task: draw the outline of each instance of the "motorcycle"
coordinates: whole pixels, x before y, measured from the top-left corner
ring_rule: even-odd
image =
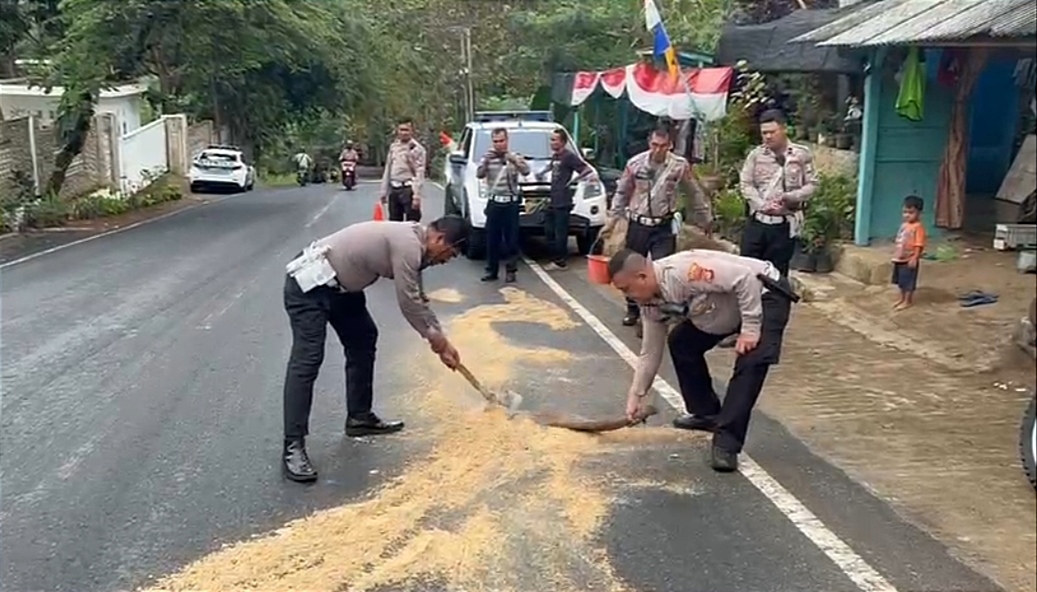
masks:
[[[343,187],[348,191],[350,191],[354,189],[356,185],[356,162],[348,160],[342,162],[341,175]]]

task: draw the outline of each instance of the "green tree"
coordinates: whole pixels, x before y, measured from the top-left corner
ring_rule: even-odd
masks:
[[[61,187],[65,165],[80,151],[98,93],[109,85],[147,75],[158,79],[158,101],[165,110],[212,118],[220,129],[228,129],[232,140],[258,155],[264,147],[276,141],[292,122],[356,108],[373,82],[374,61],[364,47],[375,39],[365,19],[342,7],[347,3],[291,0],[64,0],[61,7],[68,30],[57,56],[52,84],[65,87],[60,113],[63,146],[50,187]]]

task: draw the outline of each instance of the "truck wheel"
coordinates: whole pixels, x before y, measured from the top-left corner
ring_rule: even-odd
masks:
[[[1024,416],[1020,431],[1020,453],[1024,470],[1032,486],[1037,490],[1037,394],[1032,399]]]
[[[454,192],[451,185],[446,185],[444,192],[444,216],[460,215],[461,213],[453,197]]]
[[[589,227],[585,232],[577,237],[577,245],[579,254],[583,256],[589,255],[594,247],[601,229],[600,227]]]
[[[486,254],[486,235],[484,229],[472,227],[466,247],[465,256],[471,260],[482,260]],[[466,213],[464,217],[471,224],[470,216]]]
[[[486,237],[484,229],[473,228],[468,240],[465,254],[468,259],[473,260],[481,260],[485,258],[486,252]]]

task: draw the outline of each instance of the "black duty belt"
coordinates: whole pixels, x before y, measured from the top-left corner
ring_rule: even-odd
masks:
[[[654,217],[634,215],[629,215],[629,220],[642,226],[655,227],[668,224],[672,221],[673,217],[671,214],[663,217]]]
[[[489,202],[504,204],[517,203],[521,201],[521,197],[517,196],[509,195],[491,195],[487,198]]]

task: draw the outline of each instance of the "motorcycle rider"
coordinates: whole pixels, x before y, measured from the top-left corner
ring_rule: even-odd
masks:
[[[359,153],[354,147],[353,141],[347,141],[339,157],[340,164],[350,161],[354,163],[357,163],[359,159]]]
[[[351,189],[356,180],[356,175],[355,171],[359,158],[359,152],[355,149],[352,141],[347,141],[339,156],[340,168],[342,176],[341,179],[343,184],[347,189]],[[352,167],[352,178],[347,182],[346,163],[351,163]]]
[[[300,149],[292,158],[296,166],[297,176],[299,178],[304,178],[308,176],[313,164],[313,159],[304,150]]]

